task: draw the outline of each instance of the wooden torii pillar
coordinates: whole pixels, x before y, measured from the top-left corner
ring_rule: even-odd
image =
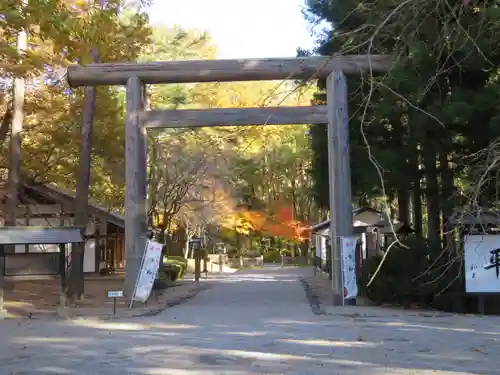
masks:
[[[145,246],[144,241],[146,234],[146,192],[147,181],[145,173],[147,156],[145,129],[219,126],[273,125],[288,124],[317,124],[328,123],[328,139],[331,225],[330,230],[331,238],[335,239],[332,254],[332,275],[333,305],[344,304],[343,294],[342,267],[339,237],[352,235],[352,200],[351,193],[347,104],[347,84],[343,73],[358,74],[368,71],[383,72],[389,69],[391,60],[388,56],[376,55],[350,55],[346,56],[227,60],[171,61],[166,62],[93,64],[85,66],[73,65],[68,68],[67,79],[70,87],[109,85],[125,85],[127,90],[126,145],[126,192],[125,205],[126,293],[131,294]],[[242,108],[187,110],[159,110],[145,111],[142,90],[142,85],[155,84],[279,80],[307,80],[327,78],[327,105],[304,107]]]

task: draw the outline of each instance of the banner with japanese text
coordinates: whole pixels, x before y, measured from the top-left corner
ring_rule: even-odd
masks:
[[[356,298],[358,293],[358,289],[356,275],[356,249],[357,237],[341,237],[341,245],[342,261],[343,275],[344,299]]]
[[[148,240],[147,242],[146,249],[140,271],[137,279],[133,301],[144,302],[149,298],[158,270],[162,253],[163,245],[159,243]]]

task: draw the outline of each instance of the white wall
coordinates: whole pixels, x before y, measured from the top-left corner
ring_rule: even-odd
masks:
[[[84,273],[91,273],[96,272],[95,257],[96,246],[95,245],[95,240],[91,239],[86,241],[85,245],[84,256]],[[87,225],[85,234],[89,236],[94,234],[96,227],[95,222],[91,221]],[[69,245],[67,251],[69,257],[71,254],[71,245]],[[72,225],[74,219],[70,218],[72,219],[68,219],[70,223],[65,225]]]
[[[366,233],[361,233],[361,237],[360,235],[361,240],[362,258],[365,259],[367,258],[367,237]]]
[[[84,264],[83,269],[84,269],[84,273],[91,272],[96,272],[95,267],[95,250],[96,252],[95,240],[92,239],[85,242]]]
[[[326,240],[328,235],[329,237],[329,228],[316,232],[315,236],[316,256],[321,258],[322,260],[326,260],[327,255],[326,252]]]
[[[315,251],[316,257],[321,257],[322,250],[321,241],[321,236],[320,236],[316,234],[314,235],[315,239]]]

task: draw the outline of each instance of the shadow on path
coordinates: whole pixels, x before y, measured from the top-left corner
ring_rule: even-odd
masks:
[[[497,374],[500,362],[498,358],[500,330],[496,320],[467,319],[463,317],[441,318],[370,316],[361,317],[313,315],[299,280],[305,270],[290,268],[265,267],[265,269],[241,272],[212,279],[213,287],[201,293],[197,297],[154,317],[133,319],[121,322],[84,320],[69,322],[34,322],[29,325],[11,326],[0,325],[3,341],[0,345],[0,373],[29,375],[78,374],[143,374],[160,375],[229,374],[233,375],[254,374],[448,374]]]

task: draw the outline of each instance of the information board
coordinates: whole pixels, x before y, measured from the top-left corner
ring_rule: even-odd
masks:
[[[500,235],[469,235],[464,237],[465,284],[467,293],[500,293]]]
[[[162,253],[163,244],[148,240],[136,283],[133,299],[133,301],[146,302],[150,295],[158,270]]]

